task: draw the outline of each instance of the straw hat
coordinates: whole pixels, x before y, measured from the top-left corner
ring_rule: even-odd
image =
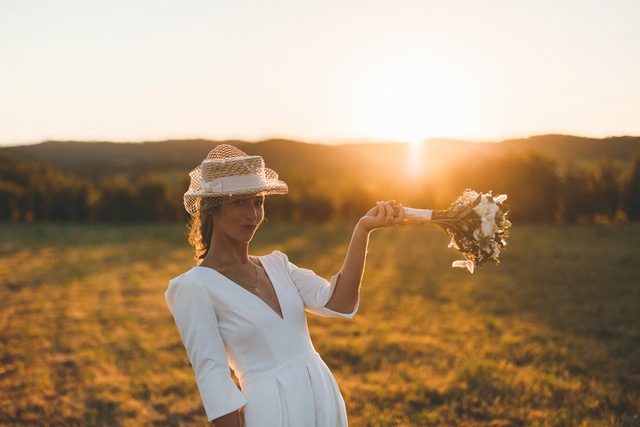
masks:
[[[250,156],[237,148],[226,144],[222,144],[215,147],[208,155],[201,164],[190,172],[191,183],[188,190],[184,195],[184,203],[186,210],[194,217],[199,209],[213,207],[235,200],[258,194],[262,195],[279,194],[285,194],[289,191],[286,183],[278,179],[278,174],[265,166],[263,158],[259,156]]]

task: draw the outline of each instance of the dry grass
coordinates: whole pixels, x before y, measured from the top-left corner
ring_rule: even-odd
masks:
[[[472,274],[448,268],[456,253],[446,249],[447,237],[433,226],[385,229],[373,235],[360,312],[352,321],[310,318],[315,345],[334,372],[345,396],[352,426],[507,425],[638,425],[640,403],[640,254],[637,249],[640,226],[515,227],[501,266],[489,266]],[[185,244],[183,226],[112,226],[0,225],[0,425],[207,425],[188,360],[162,296],[168,280],[190,266],[191,253]],[[352,226],[266,225],[254,243],[254,253],[265,253],[277,248],[286,252],[292,261],[327,276],[338,270]]]

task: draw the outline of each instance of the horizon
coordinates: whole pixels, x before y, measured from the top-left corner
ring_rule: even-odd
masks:
[[[383,144],[406,144],[414,146],[436,142],[450,142],[476,144],[499,144],[504,142],[529,140],[539,138],[550,138],[554,137],[582,139],[589,140],[602,140],[622,138],[640,138],[640,135],[613,135],[601,137],[593,137],[580,135],[558,134],[539,134],[526,136],[501,139],[502,140],[475,140],[459,138],[429,138],[419,141],[366,140],[362,139],[358,139],[339,141],[309,141],[297,139],[285,138],[270,138],[254,140],[230,139],[190,138],[163,139],[153,140],[127,141],[91,140],[73,140],[69,139],[65,140],[46,140],[37,142],[8,145],[0,144],[0,149],[39,145],[49,143],[112,144],[138,144],[172,142],[178,143],[184,142],[198,141],[220,143],[232,143],[237,142],[245,144],[257,144],[272,141],[287,141],[299,144],[307,144],[331,146],[352,145]]]
[[[640,135],[640,59],[635,42],[640,39],[640,2],[627,0],[609,2],[551,1],[476,2],[461,0],[440,4],[411,0],[370,2],[358,0],[302,4],[289,0],[276,0],[266,5],[255,0],[240,3],[147,1],[89,4],[76,0],[20,2],[11,0],[0,6],[0,48],[8,65],[0,70],[0,118],[0,146],[35,145],[46,141],[143,142],[198,139],[256,142],[272,139],[327,144],[415,142],[433,139],[491,142],[553,134],[597,138]]]

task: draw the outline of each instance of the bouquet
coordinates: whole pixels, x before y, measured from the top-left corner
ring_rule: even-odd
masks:
[[[493,197],[490,193],[478,193],[467,188],[450,207],[444,210],[436,210],[405,208],[405,218],[411,220],[428,221],[441,227],[451,238],[449,245],[461,252],[465,259],[453,262],[452,267],[467,268],[472,274],[476,266],[481,266],[489,261],[499,264],[499,253],[505,246],[511,224],[508,219],[509,209],[503,202],[508,198],[505,194]]]

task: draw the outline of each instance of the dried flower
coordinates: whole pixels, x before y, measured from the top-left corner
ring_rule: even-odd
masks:
[[[505,194],[494,197],[489,193],[480,194],[475,191],[467,189],[462,194],[447,210],[432,210],[405,208],[406,218],[423,221],[427,220],[441,227],[452,238],[448,246],[459,250],[466,260],[454,261],[452,267],[467,268],[472,274],[476,266],[482,267],[486,262],[491,261],[498,264],[500,251],[507,245],[506,241],[511,223],[507,218],[510,209],[503,203],[507,198]]]
[[[474,271],[475,265],[473,261],[469,260],[458,260],[460,261],[455,261],[452,263],[452,267],[463,268],[467,268],[472,274]]]

